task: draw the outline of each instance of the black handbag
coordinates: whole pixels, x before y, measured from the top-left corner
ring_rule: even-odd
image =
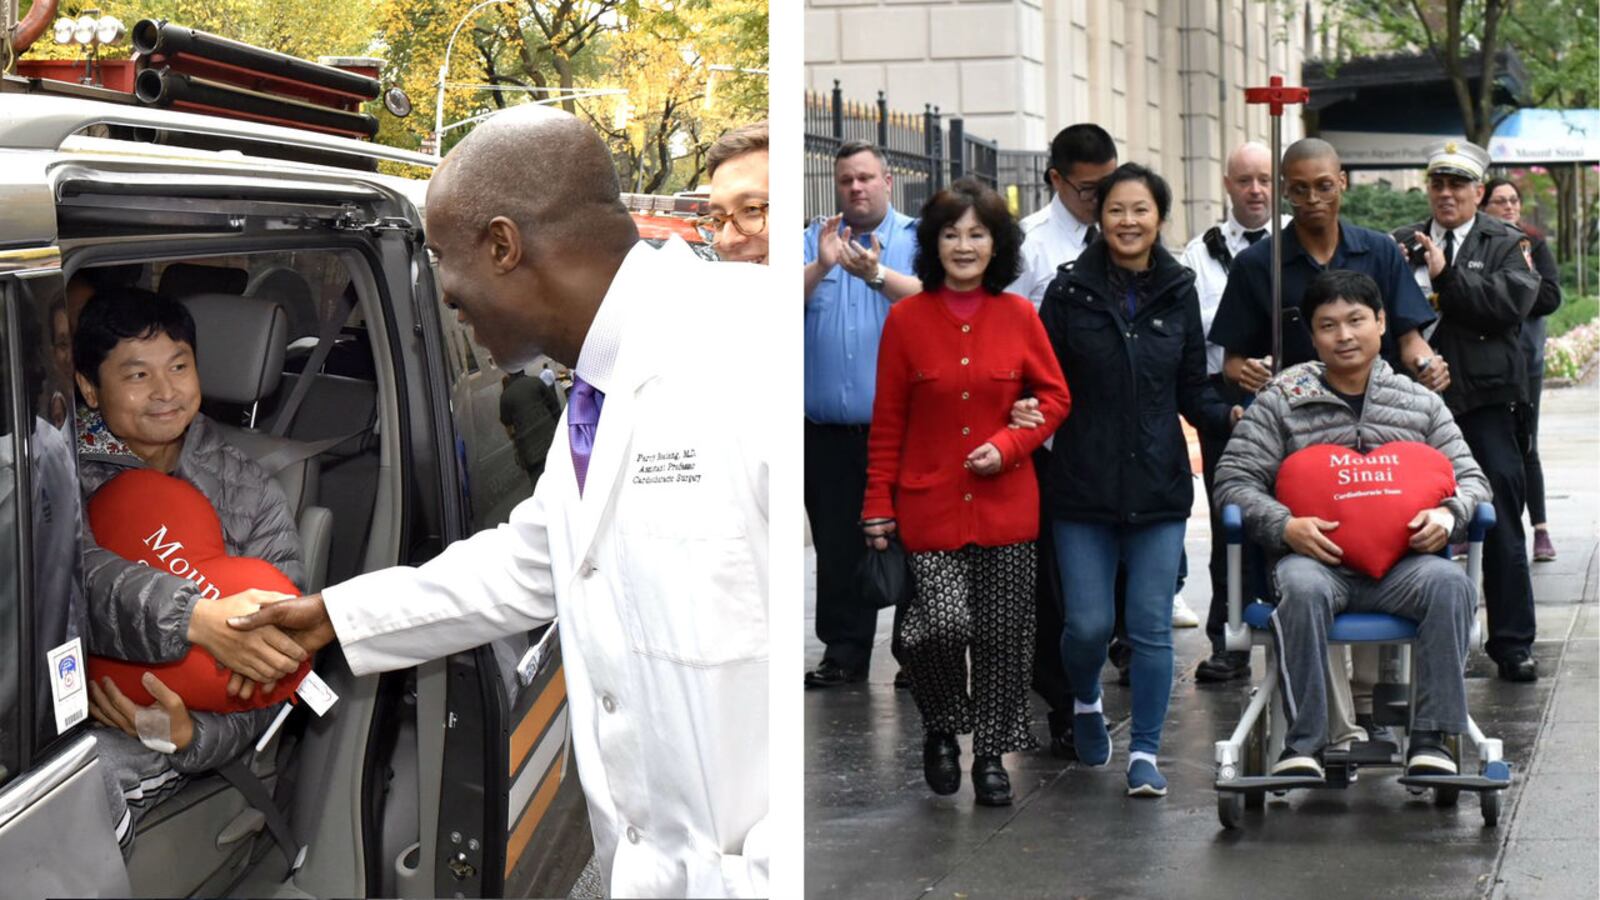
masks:
[[[869,547],[857,568],[856,577],[857,586],[861,596],[878,609],[897,606],[910,598],[910,577],[906,551],[897,536],[891,533],[887,537],[887,549],[877,550]]]

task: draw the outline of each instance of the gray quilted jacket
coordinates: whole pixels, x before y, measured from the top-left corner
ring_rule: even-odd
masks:
[[[1375,359],[1360,417],[1323,383],[1324,364],[1312,361],[1288,368],[1268,382],[1234,430],[1215,471],[1215,503],[1239,505],[1249,537],[1277,556],[1289,552],[1282,536],[1291,512],[1275,498],[1274,487],[1279,466],[1288,455],[1313,444],[1333,444],[1365,452],[1390,441],[1426,442],[1451,460],[1457,483],[1456,494],[1444,502],[1455,518],[1452,540],[1464,540],[1465,528],[1477,503],[1491,500],[1491,489],[1441,397],[1409,379],[1395,374],[1383,359]]]
[[[84,583],[90,609],[87,648],[93,654],[137,662],[166,662],[180,659],[191,648],[186,636],[192,609],[201,589],[194,582],[123,558],[96,545],[85,528]],[[280,486],[256,463],[225,441],[211,420],[201,414],[190,424],[174,475],[190,482],[207,498],[220,517],[228,555],[258,558],[271,563],[303,590],[304,580],[300,537],[288,501]],[[195,772],[213,769],[237,755],[270,722],[276,706],[247,713],[222,714],[193,712],[195,738],[189,747],[169,760],[178,771]],[[102,485],[124,471],[146,465],[106,428],[98,413],[81,407],[78,412],[79,480],[85,503]]]

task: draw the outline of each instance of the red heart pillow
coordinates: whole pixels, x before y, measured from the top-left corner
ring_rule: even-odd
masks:
[[[208,500],[189,482],[148,469],[134,469],[116,476],[100,488],[89,501],[87,511],[90,528],[97,544],[129,560],[191,580],[201,589],[200,604],[252,588],[298,595],[299,589],[276,568],[261,559],[227,557],[220,519]],[[246,701],[228,697],[225,689],[231,674],[207,651],[195,645],[180,661],[158,664],[135,663],[98,656],[88,657],[88,675],[95,680],[109,676],[120,691],[136,704],[149,705],[156,702],[140,681],[144,672],[150,671],[181,697],[189,709],[212,712],[237,712],[272,705],[290,697],[310,668],[309,660],[265,695],[258,692]]]
[[[1329,444],[1312,445],[1288,456],[1278,471],[1275,491],[1278,499],[1297,517],[1312,516],[1341,524],[1326,535],[1343,550],[1343,565],[1378,580],[1410,550],[1408,543],[1413,532],[1406,526],[1418,512],[1437,507],[1457,489],[1452,464],[1440,451],[1420,442],[1391,442],[1365,453]]]

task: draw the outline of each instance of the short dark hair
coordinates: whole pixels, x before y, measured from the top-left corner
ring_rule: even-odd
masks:
[[[1099,126],[1091,123],[1080,123],[1066,127],[1055,136],[1050,145],[1049,165],[1064,177],[1073,165],[1080,163],[1100,165],[1117,160],[1116,146],[1109,133]]]
[[[1096,219],[1101,219],[1107,197],[1114,186],[1125,181],[1139,181],[1147,187],[1156,203],[1160,222],[1165,222],[1170,211],[1172,199],[1170,188],[1166,181],[1151,169],[1137,163],[1130,163],[1123,164],[1097,183]]]
[[[939,235],[943,229],[957,221],[969,208],[989,231],[993,240],[993,254],[983,275],[982,286],[988,294],[999,294],[1020,275],[1020,250],[1023,238],[1021,230],[1004,199],[993,189],[973,178],[961,178],[933,196],[922,208],[917,226],[918,247],[914,262],[914,271],[926,290],[932,291],[944,285],[945,274],[938,252]]]
[[[1511,186],[1519,201],[1523,198],[1520,189],[1512,180],[1502,177],[1496,177],[1486,182],[1484,186],[1484,193],[1480,205],[1480,209],[1487,209],[1494,192],[1501,186]]]
[[[1310,329],[1315,312],[1321,306],[1341,300],[1366,306],[1376,314],[1383,313],[1383,304],[1379,287],[1371,277],[1363,273],[1345,269],[1330,269],[1322,272],[1312,279],[1301,297],[1299,310],[1306,328]]]
[[[835,154],[835,163],[864,152],[869,152],[876,156],[886,171],[888,167],[887,158],[883,150],[875,144],[865,141],[846,141]]]
[[[142,289],[130,287],[113,287],[96,292],[82,309],[73,339],[74,366],[90,383],[99,386],[99,368],[116,346],[124,340],[144,340],[163,334],[176,342],[187,343],[197,354],[196,327],[192,315],[180,301]]]
[[[769,132],[767,119],[727,131],[713,143],[706,153],[706,173],[708,178],[713,177],[716,170],[728,160],[750,153],[767,151],[769,146]]]

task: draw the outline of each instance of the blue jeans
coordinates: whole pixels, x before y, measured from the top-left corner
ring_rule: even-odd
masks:
[[[1064,605],[1064,627],[1061,644],[1064,665],[1076,700],[1088,704],[1100,698],[1100,676],[1115,623],[1114,584],[1119,561],[1127,572],[1125,622],[1128,640],[1133,649],[1130,674],[1133,706],[1130,750],[1157,753],[1169,700],[1174,662],[1171,628],[1172,600],[1187,523],[1181,520],[1140,526],[1108,525],[1057,520],[1053,523]]]

